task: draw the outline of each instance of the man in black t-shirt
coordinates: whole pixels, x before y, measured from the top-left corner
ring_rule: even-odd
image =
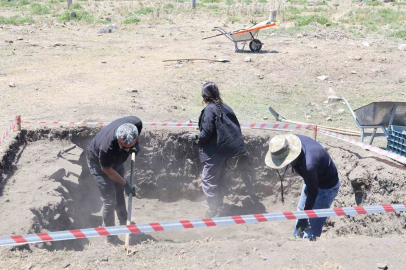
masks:
[[[139,148],[138,143],[138,137],[142,129],[142,122],[138,117],[132,116],[128,116],[114,121],[99,131],[87,147],[87,156],[89,169],[94,178],[96,183],[100,190],[103,200],[103,220],[105,226],[115,226],[115,220],[114,211],[116,211],[120,224],[125,226],[127,218],[127,212],[125,204],[124,189],[127,195],[131,193],[135,196],[135,189],[130,186],[128,182],[124,180],[124,168],[123,164],[127,159],[131,151],[138,152]],[[108,242],[117,245],[120,241],[117,236],[108,236]]]
[[[269,143],[269,150],[264,161],[270,168],[279,169],[286,167],[290,164],[295,172],[303,178],[304,183],[300,200],[298,206],[298,211],[330,208],[333,201],[338,193],[340,184],[336,166],[327,152],[318,142],[306,136],[289,134],[274,136]],[[308,219],[300,219],[297,223],[293,235],[314,240],[321,235],[322,228],[327,218],[313,218],[308,221]]]

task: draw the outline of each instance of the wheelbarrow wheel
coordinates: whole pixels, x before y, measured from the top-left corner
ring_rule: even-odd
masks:
[[[262,46],[262,44],[260,40],[258,39],[254,39],[249,43],[249,47],[252,52],[256,52],[261,50]]]

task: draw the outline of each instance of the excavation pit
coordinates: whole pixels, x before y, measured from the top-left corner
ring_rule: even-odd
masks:
[[[102,204],[99,191],[87,167],[85,152],[81,152],[100,128],[84,127],[69,128],[60,127],[51,129],[43,128],[32,130],[24,130],[12,139],[0,165],[0,211],[2,215],[0,236],[86,228],[102,226],[101,210]],[[142,199],[133,199],[133,220],[137,223],[160,222],[174,220],[203,218],[205,197],[201,189],[200,177],[202,169],[198,156],[198,147],[182,137],[187,131],[180,129],[163,129],[146,127],[140,137],[141,153],[136,157],[135,182],[139,186]],[[225,182],[227,189],[225,203],[226,215],[236,215],[296,210],[303,180],[289,172],[284,181],[285,203],[281,202],[281,185],[276,172],[265,166],[264,161],[269,139],[278,133],[270,131],[255,131],[243,130],[244,137],[249,155],[228,160]],[[363,149],[326,137],[320,137],[320,141],[330,154],[338,169],[341,183],[340,190],[333,207],[405,203],[405,170],[403,166],[386,159],[378,158]],[[199,240],[209,237],[224,239],[235,238],[247,239],[269,237],[290,237],[293,230],[293,221],[239,226],[190,230],[175,232],[155,233],[136,238],[134,244],[145,240],[179,242]],[[375,236],[404,233],[406,228],[405,213],[390,213],[331,218],[326,222],[324,237],[353,234]],[[88,239],[34,244],[27,248],[34,246],[51,250],[58,249],[71,249],[80,250],[90,243]],[[128,180],[130,166],[126,161],[126,177]]]

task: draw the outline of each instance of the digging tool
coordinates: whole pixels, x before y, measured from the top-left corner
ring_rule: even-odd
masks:
[[[289,166],[290,165],[287,165],[284,172],[282,176],[281,175],[278,169],[276,170],[279,176],[281,183],[281,195],[282,203],[284,203],[284,199],[283,184],[283,180]]]
[[[130,186],[133,187],[134,179],[135,161],[135,153],[136,152],[132,151],[131,156],[131,171],[130,182]],[[131,225],[132,204],[132,198],[133,196],[130,192],[128,200],[128,208],[127,221],[127,225]],[[126,234],[125,243],[125,247],[128,251],[129,245],[130,234]]]
[[[219,34],[216,35],[203,38],[201,39],[203,40],[212,38],[224,35],[223,33]]]
[[[338,128],[331,127],[327,126],[317,125],[318,128],[324,129],[328,131],[331,131],[342,134],[354,136],[359,136],[362,134],[356,131]],[[281,121],[294,124],[307,125],[312,125],[317,126],[314,124],[312,124],[295,121],[289,120],[281,114],[277,112],[270,106],[269,105],[269,110],[274,117],[275,117],[277,121]]]
[[[227,62],[231,62],[227,59],[220,58],[218,59],[209,59],[201,58],[203,59],[198,58],[200,59],[177,59],[163,60],[163,62],[178,61],[203,61],[220,62],[225,63]]]

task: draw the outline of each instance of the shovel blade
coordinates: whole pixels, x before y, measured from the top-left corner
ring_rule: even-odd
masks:
[[[274,117],[275,117],[277,121],[280,121],[280,119],[286,119],[285,117],[277,112],[270,106],[269,105],[269,110]]]

